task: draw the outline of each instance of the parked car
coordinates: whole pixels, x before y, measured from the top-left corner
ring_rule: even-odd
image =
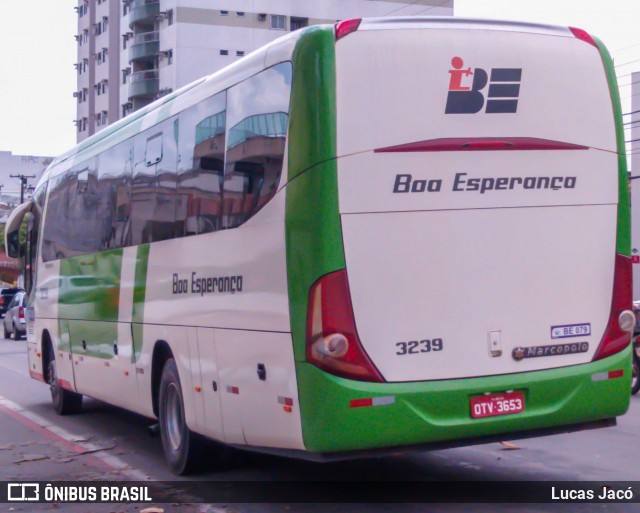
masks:
[[[24,290],[20,288],[14,287],[9,288],[4,288],[0,289],[0,315],[5,316],[8,306],[14,297],[18,292],[24,292]]]
[[[19,340],[22,336],[26,334],[26,321],[24,313],[26,306],[26,294],[23,290],[15,294],[7,307],[7,310],[4,319],[4,338],[7,339],[13,336],[14,340]]]

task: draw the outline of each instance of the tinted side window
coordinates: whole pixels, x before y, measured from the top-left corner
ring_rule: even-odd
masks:
[[[222,205],[222,179],[224,168],[226,101],[226,92],[222,92],[188,109],[180,115],[179,153],[177,190],[178,196],[176,214],[180,233],[176,236],[182,236],[215,231],[220,228]]]
[[[284,156],[290,98],[292,67],[291,63],[282,63],[266,70],[229,89],[227,105],[227,143],[225,173],[223,187],[223,227],[228,228],[240,225],[252,216],[274,196],[280,180]]]
[[[101,238],[97,221],[99,198],[96,167],[96,161],[92,159],[77,166],[65,174],[53,179],[47,209],[47,217],[43,237],[43,258],[46,261],[100,250]]]
[[[179,123],[178,118],[172,118],[138,135],[134,141],[134,162],[131,195],[131,244],[135,245],[173,238],[176,234],[176,172]]]
[[[98,186],[99,194],[98,219],[101,249],[112,249],[124,247],[130,245],[130,192],[133,163],[133,144],[130,140],[101,153],[98,158]]]

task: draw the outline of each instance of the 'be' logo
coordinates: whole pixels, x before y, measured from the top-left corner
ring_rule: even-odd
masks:
[[[449,70],[450,79],[445,114],[474,114],[480,112],[485,105],[485,96],[482,92],[489,83],[485,113],[515,113],[517,109],[520,85],[522,73],[522,68],[492,68],[490,79],[486,71],[481,68],[472,69],[468,66],[465,70],[463,59],[459,57],[454,57],[451,61],[452,69]]]

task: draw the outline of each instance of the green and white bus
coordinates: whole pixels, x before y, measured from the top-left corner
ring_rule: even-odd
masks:
[[[176,474],[193,469],[201,436],[232,446],[319,460],[354,457],[375,452],[444,447],[612,425],[629,407],[632,327],[629,200],[620,107],[612,61],[602,43],[580,29],[509,22],[414,17],[354,20],[297,31],[109,126],[54,161],[42,177],[31,201],[17,208],[6,225],[7,254],[24,257],[28,293],[28,351],[30,376],[50,384],[55,409],[62,414],[78,411],[84,394],[158,420],[167,462]],[[27,241],[21,245],[17,230],[28,212]]]

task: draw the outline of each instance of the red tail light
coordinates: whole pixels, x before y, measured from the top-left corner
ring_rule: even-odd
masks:
[[[357,31],[362,20],[359,18],[355,19],[345,20],[340,22],[335,25],[335,37],[336,41],[344,37],[353,32]]]
[[[593,359],[595,361],[610,356],[623,350],[630,343],[631,333],[622,329],[620,325],[620,316],[623,312],[632,310],[632,266],[630,257],[618,254],[616,256],[613,289],[612,303],[610,317],[603,337]]]
[[[350,379],[373,382],[385,382],[367,355],[361,344],[357,333],[349,290],[346,269],[323,276],[312,286],[309,296],[307,320],[307,361],[331,374]]]
[[[19,319],[24,319],[24,309],[21,305],[18,309],[18,315]]]

